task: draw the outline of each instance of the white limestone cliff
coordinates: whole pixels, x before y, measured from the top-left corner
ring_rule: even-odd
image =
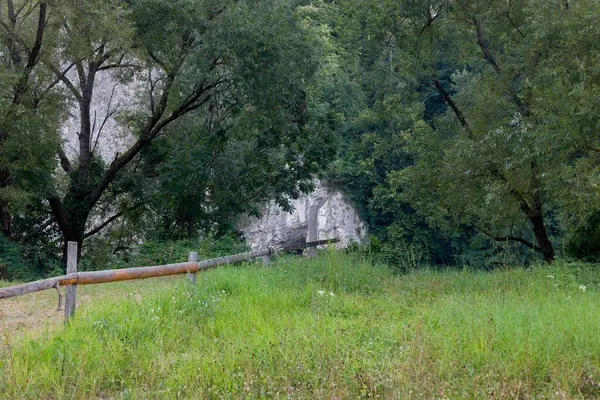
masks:
[[[317,180],[315,190],[311,193],[292,201],[294,211],[290,213],[283,210],[273,201],[266,205],[261,218],[253,218],[241,224],[240,229],[244,235],[250,247],[255,250],[281,246],[291,243],[301,243],[309,240],[309,224],[311,207],[316,210],[317,240],[337,238],[341,241],[335,246],[344,247],[353,242],[361,244],[367,240],[367,228],[365,223],[361,220],[354,207],[347,201],[342,193],[327,186],[324,182]]]

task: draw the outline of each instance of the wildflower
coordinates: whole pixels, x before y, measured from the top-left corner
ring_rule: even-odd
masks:
[[[588,288],[584,285],[580,285],[579,287],[579,291],[580,290],[585,292],[587,289]]]
[[[332,297],[335,295],[333,294],[335,293],[331,292],[328,294]]]
[[[568,298],[567,296],[565,300],[569,300],[571,297],[569,294]]]
[[[318,290],[317,293],[322,296],[323,294],[324,296],[325,291],[323,290]]]
[[[553,275],[548,275],[547,278],[551,278],[552,279],[556,277]]]

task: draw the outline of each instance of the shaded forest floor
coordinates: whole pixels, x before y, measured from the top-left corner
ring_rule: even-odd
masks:
[[[78,287],[78,315],[67,327],[62,327],[62,314],[56,311],[57,293],[51,291],[0,302],[0,398],[303,398],[335,399],[358,398],[581,398],[600,396],[600,271],[593,265],[571,264],[485,272],[463,271],[421,271],[397,276],[387,268],[334,251],[313,259],[282,258],[268,268],[255,264],[228,267],[199,274],[197,287],[188,286],[183,277]]]

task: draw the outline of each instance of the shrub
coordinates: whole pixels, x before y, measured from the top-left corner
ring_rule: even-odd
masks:
[[[37,276],[35,269],[31,263],[25,263],[22,258],[23,246],[17,243],[12,242],[2,235],[0,235],[0,279],[7,280],[34,280]]]
[[[84,254],[80,263],[80,270],[96,270],[167,264],[187,261],[189,252],[197,251],[199,260],[238,253],[247,251],[247,246],[237,238],[224,237],[219,239],[208,238],[200,239],[173,240],[163,241],[153,240],[147,241],[125,252],[114,253],[108,243],[101,241],[86,243]]]

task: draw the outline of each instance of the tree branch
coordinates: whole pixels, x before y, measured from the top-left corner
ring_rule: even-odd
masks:
[[[108,120],[114,115],[115,115],[118,110],[120,103],[119,103],[111,110],[113,100],[116,89],[116,85],[113,86],[106,110],[106,114],[97,132],[97,135],[93,146],[91,152],[94,153],[99,141],[100,137],[105,126]],[[91,133],[94,134],[96,122],[96,118],[94,116],[94,126]]]
[[[57,153],[60,161],[60,164],[63,169],[68,174],[71,170],[71,164],[62,147],[63,146],[60,146]]]
[[[148,50],[148,53],[154,62],[162,68],[164,72],[168,73],[169,67],[161,60],[150,50]]]
[[[510,16],[510,12],[507,10],[505,15],[510,23],[517,31],[521,36],[521,37],[525,39],[526,37],[525,35],[512,19]]]
[[[483,233],[487,236],[496,241],[514,241],[522,244],[534,250],[540,252],[544,254],[542,249],[536,245],[520,237],[512,236],[499,236],[491,235],[490,233],[479,227],[475,226],[475,228]]]
[[[9,52],[11,56],[12,61],[15,66],[20,66],[22,61],[19,53],[16,49],[16,45],[17,35],[15,34],[17,18],[14,8],[13,0],[7,0],[7,13],[11,24],[10,27],[4,26],[12,37],[8,42]]]
[[[448,92],[444,88],[442,82],[437,79],[433,78],[432,77],[433,85],[429,85],[437,90],[442,96],[447,104],[453,111],[460,123],[465,129],[470,130],[470,127],[464,115],[460,109],[456,104]]]
[[[426,23],[421,29],[419,33],[419,34],[423,34],[427,28],[429,28],[432,24],[439,16],[441,12],[441,9],[445,6],[446,2],[444,2],[437,11],[433,10],[432,6],[431,5],[427,11],[427,19]]]
[[[150,116],[144,127],[141,129],[141,133],[135,143],[126,151],[122,155],[117,155],[100,179],[90,196],[89,202],[94,205],[100,198],[104,191],[115,178],[118,172],[130,162],[145,147],[151,142],[152,138],[150,135],[151,131],[155,128],[163,115],[166,109],[170,92],[175,80],[176,74],[170,73],[168,76],[156,109]]]
[[[136,205],[131,207],[124,211],[121,211],[116,214],[112,216],[95,228],[88,232],[84,234],[84,238],[87,238],[94,235],[98,233],[107,226],[115,220],[122,216],[123,215],[127,212],[132,211],[143,206],[143,203],[140,203]]]
[[[26,67],[27,72],[30,72],[32,68],[36,65],[39,59],[39,55],[41,50],[46,23],[47,1],[42,1],[39,5],[39,13],[38,22],[35,41],[29,54],[28,61]]]
[[[101,71],[120,68],[129,68],[142,69],[143,67],[142,65],[133,63],[116,63],[112,64],[107,64],[102,66],[97,69],[97,71]]]
[[[66,74],[72,66],[63,72],[50,63],[48,63],[48,66],[61,82],[62,81],[77,100],[81,102],[82,96],[81,94],[73,84],[67,77]],[[76,65],[75,61],[72,65]]]
[[[55,86],[60,82],[61,82],[63,77],[65,77],[68,72],[75,64],[73,61],[69,66],[60,73],[53,82],[44,89],[43,90],[41,94],[38,98],[41,99]],[[54,69],[52,73],[55,73]]]
[[[35,40],[31,50],[28,50],[29,56],[21,77],[17,83],[13,99],[13,104],[21,104],[22,99],[27,91],[28,83],[33,69],[39,60],[39,55],[41,50],[46,23],[46,18],[47,4],[45,1],[39,3],[39,12],[38,21]]]
[[[164,88],[155,111],[149,118],[138,139],[126,152],[115,158],[102,177],[91,194],[90,201],[93,204],[99,200],[103,192],[114,179],[119,171],[136,157],[141,150],[150,144],[153,139],[169,124],[186,114],[204,105],[210,98],[210,94],[206,94],[225,80],[220,79],[209,85],[203,85],[195,91],[194,95],[190,96],[164,119],[162,119],[167,106],[168,100],[176,75],[172,73],[167,76],[167,81]]]
[[[484,57],[492,66],[497,73],[500,73],[500,69],[496,62],[495,58],[490,51],[484,36],[483,27],[481,21],[476,18],[473,18],[473,23],[476,28],[477,36],[477,42],[481,49],[483,53]]]
[[[56,222],[56,219],[57,218],[53,217],[41,225],[25,236],[22,240],[23,244],[24,243],[30,240],[38,234],[40,233],[55,222]]]
[[[66,211],[59,197],[57,196],[53,196],[49,198],[48,197],[48,201],[55,218],[57,224],[59,228],[63,234],[64,237],[69,230],[70,231],[67,219]]]
[[[525,245],[526,246],[536,251],[540,252],[544,254],[543,250],[536,245],[520,237],[508,236],[504,237],[491,237],[496,241],[515,241]]]

